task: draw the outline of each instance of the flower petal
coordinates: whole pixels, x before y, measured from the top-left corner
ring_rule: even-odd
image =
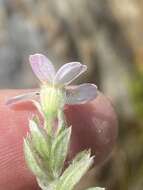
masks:
[[[45,56],[41,54],[33,54],[35,55],[30,55],[29,58],[30,63],[33,71],[37,77],[38,77],[40,81],[47,81],[52,82],[53,79],[55,75],[55,70],[53,65],[49,59]]]
[[[60,84],[68,85],[70,83],[81,74],[87,70],[87,66],[85,65],[80,64],[82,63],[76,62],[71,62],[69,63],[68,63],[64,65],[60,68],[56,74],[54,81],[55,83]]]
[[[74,87],[68,87],[66,88],[66,92],[67,96],[66,101],[67,104],[74,104],[85,103],[92,100],[96,98],[97,94],[97,86],[93,84],[88,83],[84,83],[86,84],[82,84]]]
[[[38,92],[34,91],[36,92],[31,92],[23,94],[16,96],[13,97],[8,99],[5,104],[8,105],[14,104],[20,102],[24,101],[29,100],[36,96],[39,96],[39,92]]]

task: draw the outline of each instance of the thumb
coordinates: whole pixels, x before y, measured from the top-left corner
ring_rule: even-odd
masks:
[[[7,189],[14,190],[37,190],[39,189],[36,183],[35,179],[31,173],[27,168],[25,164],[23,153],[23,138],[26,134],[27,132],[28,120],[29,114],[32,114],[28,111],[18,112],[16,112],[5,105],[5,100],[9,97],[16,95],[17,93],[21,93],[21,91],[11,91],[5,90],[0,92],[0,98],[0,150],[0,185],[0,189],[7,190]]]

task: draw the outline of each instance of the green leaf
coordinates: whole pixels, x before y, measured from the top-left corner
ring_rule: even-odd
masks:
[[[24,139],[24,148],[25,158],[28,166],[31,171],[37,176],[42,178],[44,175],[43,171],[41,169],[37,163],[36,159],[34,157],[33,153],[29,144],[28,140]]]
[[[39,186],[42,190],[54,190],[55,188],[54,189],[55,185],[55,181],[51,181],[49,182],[46,180],[42,178],[43,179],[37,178],[37,182]]]
[[[72,164],[73,164],[81,160],[85,155],[91,155],[91,151],[89,150],[85,150],[83,151],[76,155],[77,156],[73,159]],[[91,156],[89,156],[89,157],[90,157]]]
[[[44,160],[48,160],[49,158],[50,150],[50,146],[51,140],[50,135],[49,137],[45,130],[37,126],[37,124],[34,120],[30,120],[29,122],[29,126],[31,134],[32,143],[35,148],[37,151],[41,156]]]
[[[56,133],[57,136],[61,131],[65,129],[67,125],[66,124],[66,120],[65,122],[63,111],[62,110],[58,110],[58,127]]]
[[[90,153],[87,153],[87,151],[82,151],[84,152],[79,153],[75,158],[72,163],[64,172],[60,178],[56,186],[55,190],[72,190],[74,186],[78,183],[81,178],[87,171],[89,169],[93,162],[93,157],[90,157]]]
[[[57,177],[61,174],[64,164],[67,154],[70,140],[71,132],[71,127],[67,128],[66,128],[59,133],[54,139],[52,143],[50,158],[50,167],[52,168],[54,176]]]
[[[95,187],[91,187],[91,188],[86,189],[88,190],[105,190],[105,188]]]
[[[53,179],[53,177],[49,167],[47,163],[47,162],[44,161],[36,151],[33,145],[32,145],[30,136],[27,136],[25,140],[24,138],[24,148],[25,158],[28,166],[31,171],[35,174],[37,178],[42,179],[42,180],[47,182],[48,183],[52,181]]]

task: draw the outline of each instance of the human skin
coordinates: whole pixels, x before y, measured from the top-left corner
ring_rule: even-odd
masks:
[[[24,160],[23,147],[23,138],[25,137],[28,130],[28,120],[36,111],[33,105],[29,102],[21,103],[12,107],[5,106],[5,101],[10,97],[27,92],[28,90],[1,90],[0,97],[0,162],[0,189],[5,190],[9,189],[12,190],[39,190],[38,186],[34,177],[27,167]],[[117,136],[118,127],[116,115],[112,106],[109,100],[103,95],[100,92],[96,99],[92,102],[81,105],[71,105],[73,106],[66,105],[64,110],[67,121],[69,125],[72,125],[72,131],[71,144],[69,154],[69,159],[73,157],[78,151],[86,149],[91,148],[93,154],[95,154],[95,164],[101,165],[110,154],[115,143]]]

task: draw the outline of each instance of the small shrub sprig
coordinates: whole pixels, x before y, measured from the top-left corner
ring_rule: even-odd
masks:
[[[97,89],[96,85],[88,83],[83,84],[73,87],[68,86],[71,82],[84,72],[87,70],[87,66],[82,64],[78,62],[71,62],[64,65],[56,72],[54,67],[50,60],[45,56],[41,54],[35,54],[30,56],[29,60],[33,71],[41,83],[40,90],[20,95],[10,98],[7,102],[8,105],[22,101],[31,100],[37,108],[39,112],[43,118],[43,124],[39,119],[38,115],[34,115],[29,121],[29,132],[24,140],[24,152],[26,161],[28,166],[33,173],[36,177],[38,183],[42,190],[72,190],[79,181],[84,174],[86,173],[93,163],[93,156],[91,156],[90,150],[86,150],[78,153],[67,168],[65,168],[65,161],[67,157],[70,141],[72,126],[68,127],[64,117],[63,109],[65,104],[75,104],[84,103],[93,100],[97,95]],[[87,190],[104,190],[104,188],[92,187]]]

